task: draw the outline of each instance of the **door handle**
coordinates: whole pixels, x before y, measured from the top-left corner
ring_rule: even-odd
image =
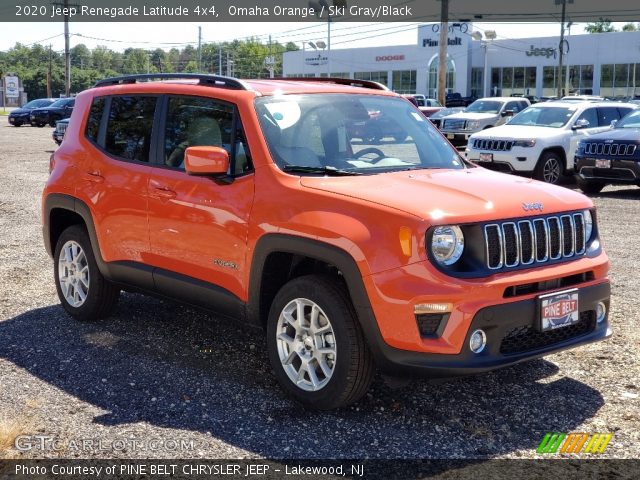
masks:
[[[161,198],[168,199],[172,199],[176,197],[177,193],[167,187],[161,186],[157,187],[154,187],[154,189],[155,195]]]
[[[104,178],[100,173],[99,171],[92,171],[86,173],[83,178],[85,180],[96,183],[100,183],[104,182]]]

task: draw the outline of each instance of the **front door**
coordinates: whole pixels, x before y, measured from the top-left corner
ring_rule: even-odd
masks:
[[[156,164],[151,173],[149,183],[149,224],[152,264],[162,269],[157,276],[175,273],[221,287],[241,299],[246,289],[243,284],[249,216],[254,199],[254,178],[240,122],[235,107],[228,103],[206,98],[183,96],[164,97],[166,116],[160,123],[162,141]],[[190,146],[220,146],[229,152],[231,161],[229,176],[224,180],[188,175],[184,167],[184,152]],[[166,283],[158,286],[161,290],[168,288]]]

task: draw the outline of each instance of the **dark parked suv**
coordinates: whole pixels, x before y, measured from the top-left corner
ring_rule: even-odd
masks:
[[[640,185],[640,110],[634,110],[615,124],[614,128],[594,135],[589,136],[579,142],[575,157],[575,168],[577,184],[585,193],[597,193],[608,184],[623,184]]]
[[[50,105],[54,103],[56,99],[47,98],[43,98],[30,101],[22,107],[14,110],[9,114],[8,119],[9,124],[18,127],[24,124],[30,124],[30,115],[32,110],[41,107],[45,107]]]
[[[70,117],[75,103],[75,98],[61,98],[50,105],[32,110],[30,114],[30,122],[32,126],[42,127],[47,124],[52,127],[56,127],[56,121]]]

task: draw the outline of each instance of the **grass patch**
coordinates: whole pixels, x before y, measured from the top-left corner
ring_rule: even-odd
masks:
[[[31,417],[13,418],[5,416],[0,416],[0,456],[7,454],[14,449],[15,441],[18,436],[25,434],[30,431],[33,424]]]

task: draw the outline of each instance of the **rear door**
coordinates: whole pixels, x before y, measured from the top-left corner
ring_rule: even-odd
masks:
[[[86,127],[85,140],[90,143],[85,150],[85,159],[79,163],[81,180],[77,187],[77,195],[90,206],[92,213],[103,259],[108,262],[119,262],[119,267],[144,268],[150,248],[148,230],[148,201],[147,188],[150,172],[150,161],[154,115],[158,97],[151,95],[124,95],[94,98]],[[149,273],[146,277],[147,283],[136,281],[146,287],[151,287]]]
[[[211,98],[171,95],[163,98],[157,154],[149,183],[149,224],[152,264],[161,269],[154,273],[157,289],[168,295],[175,295],[174,287],[168,279],[172,274],[199,280],[219,286],[240,299],[246,290],[243,284],[249,216],[254,199],[254,177],[251,161],[240,118],[234,105]],[[184,167],[184,154],[188,146],[220,146],[229,152],[231,165],[228,177],[224,180],[188,175]]]

